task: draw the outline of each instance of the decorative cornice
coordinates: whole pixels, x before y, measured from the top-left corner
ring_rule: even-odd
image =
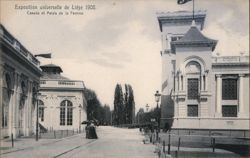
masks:
[[[78,88],[64,87],[40,87],[39,90],[43,90],[54,91],[82,91],[85,89],[83,88]]]
[[[179,11],[175,12],[157,13],[158,17],[158,20],[161,32],[162,32],[162,25],[167,23],[172,24],[182,23],[189,24],[191,25],[193,18],[192,12],[186,11]],[[200,11],[195,11],[194,19],[196,23],[201,25],[201,31],[203,28],[206,15],[206,11],[204,11],[198,10]]]
[[[227,63],[212,63],[212,67],[213,66],[221,65],[220,66],[222,65],[227,66],[240,65],[249,65],[249,63],[247,62],[239,62],[237,63],[233,62],[229,62]]]
[[[3,53],[13,57],[13,59],[19,62],[27,68],[31,69],[32,70],[40,77],[42,73],[40,68],[39,67],[40,63],[28,50],[5,29],[3,25],[0,24],[0,44],[2,45],[2,49]]]

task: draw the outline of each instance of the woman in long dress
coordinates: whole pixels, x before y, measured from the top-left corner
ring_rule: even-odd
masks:
[[[98,139],[96,132],[96,129],[93,123],[91,123],[88,128],[88,139]]]

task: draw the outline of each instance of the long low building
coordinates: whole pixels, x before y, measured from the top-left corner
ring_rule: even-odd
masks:
[[[208,38],[201,32],[203,29],[206,15],[206,11],[197,11],[194,15],[194,20],[191,12],[181,11],[177,12],[158,13],[158,19],[162,36],[162,87],[161,110],[161,126],[166,128],[170,126],[174,128],[216,129],[241,129],[250,130],[250,122],[249,115],[250,111],[249,102],[249,58],[248,53],[241,53],[237,56],[220,56],[220,54],[212,55],[215,50],[218,41]]]
[[[42,70],[40,68],[40,63],[30,52],[1,25],[0,26],[0,43],[1,47],[0,52],[0,89],[1,93],[0,98],[0,106],[1,104],[0,113],[1,114],[0,121],[1,126],[0,131],[0,138],[9,137],[13,134],[14,138],[21,136],[29,136],[34,134],[35,128],[36,104],[37,95],[39,83],[39,80],[42,74]]]

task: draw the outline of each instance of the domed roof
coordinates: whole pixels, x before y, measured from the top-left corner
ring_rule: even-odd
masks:
[[[52,71],[56,71],[60,73],[63,72],[60,66],[59,66],[52,64],[46,64],[48,65],[43,65],[39,67],[45,72]]]
[[[52,64],[46,64],[48,65],[43,65],[39,67],[43,70],[43,74],[42,79],[46,79],[61,80],[68,80],[70,79],[61,75],[61,72],[63,72],[60,66],[59,66]]]

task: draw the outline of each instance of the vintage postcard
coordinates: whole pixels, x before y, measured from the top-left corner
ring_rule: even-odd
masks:
[[[249,93],[249,0],[241,0],[109,0],[0,0],[0,154],[0,158],[42,158],[71,157],[78,158],[82,157],[95,158],[130,158],[203,157],[250,157],[250,116]]]

